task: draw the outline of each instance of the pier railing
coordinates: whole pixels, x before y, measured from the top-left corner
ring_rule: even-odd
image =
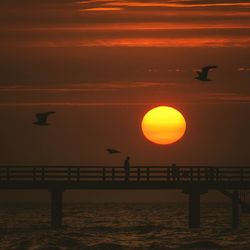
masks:
[[[232,228],[237,228],[239,224],[239,204],[243,205],[246,211],[250,205],[245,202],[246,200],[243,195],[246,190],[250,190],[250,167],[223,167],[201,166],[174,166],[133,166],[128,171],[122,167],[108,166],[5,166],[0,166],[0,189],[39,189],[48,190],[51,195],[51,227],[58,228],[62,226],[63,208],[63,193],[65,190],[82,189],[113,189],[117,190],[122,189],[180,189],[184,193],[188,195],[189,209],[189,228],[195,228],[200,227],[200,195],[208,192],[208,190],[217,190],[224,194],[232,200]]]
[[[126,172],[123,167],[95,166],[84,167],[78,166],[4,166],[0,166],[0,182],[29,181],[43,182],[52,181],[86,182],[90,181],[113,182],[123,181],[127,180],[131,182],[148,182],[152,181],[157,182],[157,181],[164,182],[250,182],[250,167],[210,167],[182,166],[178,167],[166,166],[132,166],[126,176]]]

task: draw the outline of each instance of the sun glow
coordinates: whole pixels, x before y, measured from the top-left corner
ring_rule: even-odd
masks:
[[[186,122],[182,114],[174,108],[166,106],[161,106],[154,108],[147,112],[143,118],[141,125],[142,131],[145,137],[150,141],[154,143],[164,145],[173,143],[177,141],[182,138],[186,130]]]

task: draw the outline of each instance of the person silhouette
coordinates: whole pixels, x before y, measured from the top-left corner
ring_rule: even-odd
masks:
[[[128,181],[129,177],[130,167],[130,158],[131,157],[127,156],[124,162],[125,177],[125,181]]]
[[[174,162],[171,166],[172,171],[172,175],[173,181],[174,181],[178,180],[179,182],[179,174],[180,170],[179,172],[179,167],[177,167],[177,166]]]

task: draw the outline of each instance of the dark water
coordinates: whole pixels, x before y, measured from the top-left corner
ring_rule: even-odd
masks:
[[[145,250],[150,249],[154,250],[169,249],[250,249],[250,214],[241,214],[241,225],[239,230],[233,231],[230,224],[231,216],[230,205],[223,204],[204,204],[202,207],[202,229],[190,230],[187,227],[187,215],[186,204],[81,204],[66,204],[64,207],[64,227],[59,230],[53,230],[49,228],[49,205],[28,204],[24,205],[0,205],[0,249],[13,250],[22,250],[26,249],[33,250],[64,250],[68,249],[77,250],[81,249],[96,250],[119,250],[126,249]]]

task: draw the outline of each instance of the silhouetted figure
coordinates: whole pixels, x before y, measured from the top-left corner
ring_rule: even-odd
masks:
[[[50,111],[42,113],[37,113],[36,115],[37,121],[33,123],[37,125],[44,126],[49,125],[49,123],[47,123],[47,119],[50,114],[53,114],[57,112],[54,111]]]
[[[127,156],[124,162],[125,177],[125,181],[128,181],[129,177],[130,169],[130,158],[131,157]]]
[[[176,166],[176,164],[172,164],[171,168],[172,172],[173,181],[179,180],[179,167]]]
[[[120,151],[115,149],[109,148],[105,150],[110,154],[114,154],[121,153]]]
[[[198,76],[194,78],[201,81],[211,81],[213,80],[206,78],[208,77],[208,73],[210,69],[217,68],[217,66],[215,65],[210,65],[203,67],[201,71],[197,71]]]

